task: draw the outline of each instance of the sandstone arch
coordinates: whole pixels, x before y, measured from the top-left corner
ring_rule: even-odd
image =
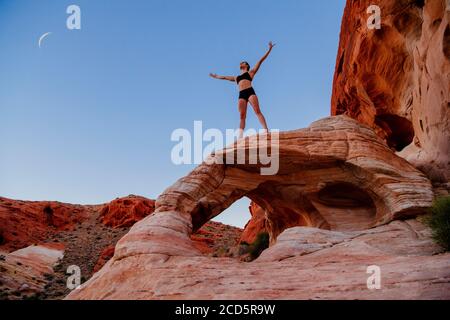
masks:
[[[410,223],[397,221],[373,230],[353,231],[333,231],[300,227],[290,228],[292,224],[316,226],[325,229],[341,229],[350,230],[361,228],[361,224],[351,226],[343,213],[333,214],[335,207],[346,208],[348,214],[353,214],[362,207],[372,208],[364,228],[387,223],[393,220],[417,215],[430,205],[432,200],[431,184],[423,174],[393,152],[370,128],[346,116],[334,116],[315,122],[308,128],[280,134],[280,172],[274,176],[260,176],[254,166],[242,165],[201,165],[166,190],[156,201],[156,212],[137,223],[116,245],[114,257],[80,289],[71,293],[68,299],[93,298],[99,299],[118,298],[178,298],[183,297],[224,298],[231,297],[230,292],[235,292],[235,284],[246,293],[255,291],[255,296],[273,297],[274,288],[278,288],[277,297],[299,297],[305,292],[303,283],[316,273],[307,271],[299,274],[299,270],[314,270],[317,263],[312,256],[302,259],[304,254],[326,248],[338,243],[328,254],[337,258],[342,270],[350,270],[344,277],[350,277],[359,271],[361,258],[367,263],[373,263],[373,256],[364,256],[369,249],[381,254],[379,243],[388,241],[389,256],[379,256],[380,260],[408,250],[415,250],[424,243],[411,229]],[[230,258],[213,258],[202,255],[193,244],[190,234],[208,220],[220,213],[234,201],[244,195],[258,202],[267,212],[269,230],[272,236],[272,245],[254,262],[245,264]],[[263,289],[255,288],[254,278],[262,275]],[[345,265],[348,254],[353,254],[358,263]],[[399,245],[397,240],[406,236],[408,240]],[[290,257],[294,259],[285,263],[279,261]],[[223,154],[234,151],[234,147],[229,147]],[[278,234],[285,228],[289,228],[282,233],[276,242]],[[273,281],[267,289],[265,281]],[[433,246],[426,242],[427,250]],[[395,233],[386,240],[391,231]],[[280,267],[285,271],[279,275]]]
[[[327,208],[336,208],[341,205],[328,205],[317,196],[328,186],[338,183],[358,193],[366,203],[362,207],[366,207],[371,219],[361,226],[362,229],[381,224],[400,216],[415,214],[427,205],[431,197],[431,191],[421,195],[419,200],[409,192],[413,191],[404,183],[421,185],[421,194],[424,186],[429,189],[429,182],[425,177],[405,161],[395,156],[379,138],[368,128],[345,116],[327,118],[316,122],[306,129],[282,133],[280,137],[280,173],[273,176],[262,176],[254,167],[247,164],[220,165],[216,164],[212,165],[203,164],[164,192],[156,202],[156,212],[173,211],[180,212],[192,217],[193,230],[197,230],[205,223],[219,214],[239,198],[246,196],[265,209],[271,238],[275,240],[277,235],[288,227],[302,225],[331,229],[340,229],[339,221],[332,224],[323,215],[331,216]],[[235,151],[232,146],[216,157]],[[250,148],[251,141],[257,137],[250,137],[246,148]],[[408,193],[408,196],[400,200],[400,193]],[[351,215],[352,208],[345,210]]]
[[[152,254],[157,259],[166,259],[171,256],[195,256],[200,254],[193,246],[189,237],[191,233],[219,214],[243,196],[247,196],[266,210],[267,224],[272,244],[283,230],[295,226],[309,226],[335,230],[353,230],[364,229],[383,224],[399,218],[417,215],[430,205],[432,198],[431,184],[427,178],[405,160],[395,155],[387,145],[368,127],[346,116],[336,116],[319,120],[306,129],[280,133],[280,144],[279,149],[280,169],[277,175],[263,177],[253,165],[203,164],[168,188],[156,201],[155,214],[136,224],[126,236],[118,243],[114,260],[137,254]],[[340,204],[330,197],[333,186],[344,186],[359,197],[363,205],[357,203],[355,197],[342,200]],[[215,155],[222,156],[235,151],[235,145]],[[140,242],[149,241],[146,247],[132,245],[134,241]],[[251,137],[246,140],[250,142],[256,137]],[[353,224],[348,221],[358,221]]]

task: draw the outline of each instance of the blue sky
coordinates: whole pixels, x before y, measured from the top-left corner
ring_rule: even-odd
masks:
[[[318,119],[329,115],[331,90],[344,0],[320,0],[316,1],[282,0],[213,1],[209,0],[132,0],[128,1],[86,0],[0,0],[0,196],[28,200],[54,200],[82,204],[107,202],[117,197],[136,194],[154,198],[179,178],[188,173],[194,166],[176,166],[170,161],[171,150],[176,143],[170,140],[171,132],[178,128],[193,129],[194,120],[202,120],[204,128],[228,129],[238,127],[237,88],[233,83],[208,78],[210,72],[226,75],[238,75],[240,61],[246,60],[253,64],[265,53],[268,41],[273,40],[277,45],[257,76],[253,84],[270,128],[285,130],[301,128]],[[247,199],[236,203],[216,220],[242,227],[249,218]],[[67,8],[71,3],[81,7],[81,30],[66,29]],[[260,129],[257,119],[249,107],[247,127]],[[46,32],[52,32],[38,48],[38,38]]]

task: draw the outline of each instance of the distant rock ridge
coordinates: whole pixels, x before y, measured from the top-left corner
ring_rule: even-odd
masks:
[[[7,251],[20,249],[32,244],[41,242],[52,235],[59,232],[71,230],[78,224],[84,221],[96,210],[95,206],[88,206],[68,204],[54,201],[28,201],[16,200],[0,197],[0,249]]]
[[[100,218],[103,224],[114,228],[125,227],[131,227],[135,223],[145,217],[154,212],[155,206],[155,201],[140,196],[130,195],[128,197],[122,198],[118,198],[102,206],[100,213]]]
[[[97,271],[114,255],[116,242],[125,234],[134,223],[154,212],[154,200],[139,196],[130,195],[126,197],[116,199],[103,205],[75,205],[51,201],[26,201],[0,198],[0,299],[60,299],[69,293],[66,284],[67,277],[66,270],[69,265],[79,266],[84,281]],[[242,229],[211,222],[192,236],[194,245],[205,254],[212,255],[219,253],[226,254],[228,248],[237,245]]]

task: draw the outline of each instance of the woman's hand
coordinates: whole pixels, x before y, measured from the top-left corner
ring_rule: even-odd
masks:
[[[250,74],[252,77],[253,78],[258,71],[261,65],[266,59],[270,54],[272,50],[272,49],[275,45],[271,40],[269,43],[269,48],[267,52],[265,54],[256,64],[252,70],[250,70]]]
[[[210,73],[209,76],[215,79],[219,79],[218,78],[217,74],[213,73]]]

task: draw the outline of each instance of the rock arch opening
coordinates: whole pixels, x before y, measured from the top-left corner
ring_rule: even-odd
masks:
[[[222,213],[211,220],[212,221],[220,223],[234,227],[243,230],[248,223],[252,216],[251,201],[249,198],[244,196],[236,201],[229,207],[222,212]]]
[[[353,230],[361,230],[369,228],[376,222],[376,205],[370,193],[357,185],[343,181],[331,182],[322,185],[318,188],[311,191],[305,190],[304,185],[287,181],[266,181],[244,194],[236,190],[231,193],[231,197],[227,198],[226,205],[221,204],[219,212],[213,203],[200,202],[192,213],[192,220],[195,232],[211,216],[217,217],[228,210],[229,206],[243,197],[246,197],[252,201],[249,210],[252,216],[246,225],[238,242],[252,243],[260,233],[268,232],[271,244],[275,242],[279,234],[288,228],[300,226],[312,227],[330,230],[348,231]],[[241,215],[248,215],[248,212],[242,212]]]

